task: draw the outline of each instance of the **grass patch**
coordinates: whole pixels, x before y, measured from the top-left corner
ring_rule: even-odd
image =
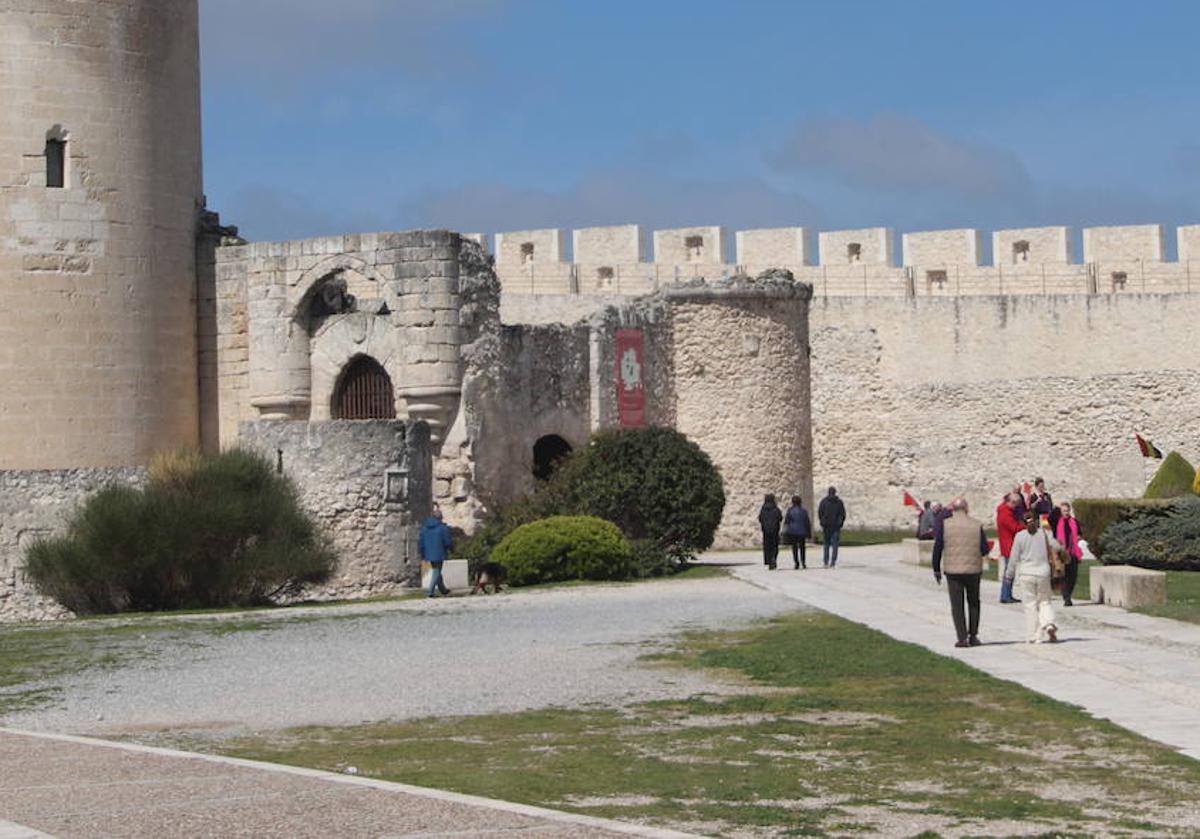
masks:
[[[1143,607],[1133,610],[1139,613],[1157,617],[1162,617],[1194,623],[1200,623],[1200,572],[1190,571],[1166,571],[1167,604]]]
[[[914,836],[923,830],[983,833],[990,822],[1019,822],[1047,835],[1107,833],[1115,820],[1124,819],[1131,834],[1180,835],[1169,819],[1193,812],[1200,789],[1200,764],[1079,710],[829,614],[804,612],[766,622],[743,632],[690,634],[676,651],[653,656],[654,665],[717,671],[746,686],[744,693],[644,703],[628,708],[561,709],[337,728],[304,728],[215,745],[226,754],[337,771],[352,765],[363,775],[710,833],[750,829],[772,835],[857,835],[904,811]]]
[[[898,543],[907,538],[913,538],[914,534],[913,529],[854,529],[846,528],[841,531],[839,547],[851,547],[894,543]],[[814,544],[822,545],[822,531],[818,528],[813,538]]]

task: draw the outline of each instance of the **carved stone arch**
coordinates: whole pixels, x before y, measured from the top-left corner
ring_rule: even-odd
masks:
[[[346,254],[337,254],[325,258],[302,273],[296,281],[288,296],[293,302],[291,310],[291,318],[300,322],[305,321],[314,294],[322,283],[337,275],[352,272],[366,279],[376,288],[374,296],[379,297],[383,295],[383,282],[375,268],[359,257]],[[348,291],[353,294],[355,289],[348,287]]]

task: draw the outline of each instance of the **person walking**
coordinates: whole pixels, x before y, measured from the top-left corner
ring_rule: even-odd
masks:
[[[760,510],[758,518],[762,532],[764,564],[771,570],[775,570],[777,561],[780,537],[780,529],[783,517],[782,513],[776,502],[774,494],[767,493],[764,498],[764,502]]]
[[[960,496],[951,503],[951,516],[944,521],[933,547],[932,563],[935,580],[941,585],[944,570],[954,626],[957,636],[956,647],[981,646],[978,634],[980,623],[980,583],[984,558],[989,550],[982,523],[970,516],[967,500]]]
[[[846,516],[844,504],[837,494],[836,487],[830,486],[827,491],[827,495],[818,506],[818,519],[822,530],[823,554],[823,565],[827,568],[832,568],[836,566],[840,541],[840,535]]]
[[[1020,581],[1026,615],[1027,641],[1031,643],[1057,642],[1057,630],[1051,596],[1051,568],[1049,559],[1051,551],[1060,549],[1060,543],[1041,527],[1038,513],[1032,507],[1026,514],[1024,530],[1017,534],[1014,540],[1011,559],[1007,571],[1009,577]]]
[[[1013,597],[1012,580],[1006,575],[1014,537],[1024,529],[1024,524],[1018,513],[1019,491],[1007,494],[996,510],[996,525],[998,537],[1000,558],[999,577],[1001,584],[1000,603],[1020,603],[1019,599]]]
[[[1072,595],[1078,577],[1079,565],[1083,555],[1082,547],[1080,543],[1083,537],[1077,518],[1073,516],[1071,503],[1063,502],[1059,506],[1060,513],[1055,533],[1056,539],[1063,547],[1065,554],[1065,573],[1062,584],[1063,605],[1068,608],[1073,605]]]
[[[923,512],[919,515],[916,538],[919,540],[933,540],[936,535],[937,514],[940,509],[940,504],[934,505],[930,500],[925,501]]]
[[[427,597],[433,598],[437,592],[447,597],[450,592],[443,580],[443,564],[448,557],[453,545],[453,540],[449,528],[443,523],[441,510],[435,507],[431,515],[423,522],[418,541],[419,557],[430,564],[431,568],[430,582],[427,591]]]
[[[806,541],[812,534],[811,520],[808,512],[802,505],[802,498],[798,494],[791,497],[791,504],[785,515],[783,529],[783,543],[791,546],[794,569],[806,568]]]

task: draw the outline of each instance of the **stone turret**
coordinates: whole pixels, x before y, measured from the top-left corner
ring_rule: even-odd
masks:
[[[0,9],[0,289],[5,315],[0,321],[0,468],[45,468],[142,464],[158,449],[196,444],[198,431],[195,286],[198,209],[202,204],[197,0],[109,0],[82,4],[73,0],[9,0]]]

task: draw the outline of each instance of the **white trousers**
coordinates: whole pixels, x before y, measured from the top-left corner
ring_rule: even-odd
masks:
[[[1027,639],[1032,642],[1046,640],[1048,637],[1046,629],[1055,623],[1055,616],[1051,599],[1052,589],[1050,577],[1021,576],[1020,581],[1026,619]]]

